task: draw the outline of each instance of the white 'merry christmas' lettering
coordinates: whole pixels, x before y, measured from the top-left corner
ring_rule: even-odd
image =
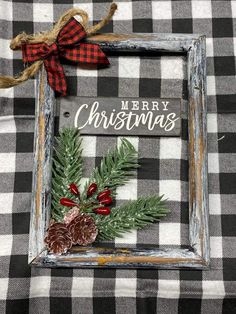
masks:
[[[162,109],[163,111],[167,111],[168,109],[167,107],[169,103],[169,101],[161,101],[160,103],[157,101],[153,101],[147,102],[149,101],[129,100],[121,100],[121,110],[128,110],[135,111],[139,110],[146,111],[144,110],[151,111],[149,110],[156,111],[154,110],[158,111]],[[161,104],[162,106],[162,107],[160,106]]]
[[[80,106],[76,113],[74,121],[74,126],[80,130],[84,128],[88,125],[91,125],[95,128],[103,127],[102,128],[106,129],[112,126],[114,130],[119,130],[124,128],[128,131],[143,125],[147,127],[147,130],[151,131],[157,126],[164,129],[167,132],[171,131],[175,126],[175,122],[180,118],[174,113],[154,115],[154,111],[143,112],[139,114],[131,111],[127,112],[126,113],[126,109],[123,109],[123,111],[118,112],[114,109],[109,114],[105,110],[99,111],[99,102],[95,101],[90,107],[87,103]],[[168,102],[162,102],[164,107],[162,111],[167,111]],[[122,103],[122,109],[126,107],[127,103]],[[158,107],[158,102],[154,103],[156,109]],[[147,101],[143,105],[148,106]],[[134,106],[139,106],[136,102]]]

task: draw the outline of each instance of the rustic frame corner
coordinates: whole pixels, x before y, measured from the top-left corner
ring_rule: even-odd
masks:
[[[106,34],[90,37],[89,41],[99,43],[104,51],[129,52],[142,52],[149,51],[154,52],[181,53],[187,55],[188,86],[189,104],[188,111],[189,159],[189,231],[190,249],[132,249],[122,248],[113,249],[98,247],[74,247],[65,255],[48,254],[44,242],[45,233],[48,226],[50,215],[50,195],[53,131],[55,100],[54,94],[47,82],[45,70],[41,70],[37,80],[36,113],[34,148],[34,161],[32,201],[30,227],[29,254],[29,264],[33,266],[48,267],[88,267],[143,268],[185,268],[208,269],[210,261],[209,256],[208,203],[207,159],[206,98],[206,52],[204,35],[172,34],[135,34],[127,35]]]

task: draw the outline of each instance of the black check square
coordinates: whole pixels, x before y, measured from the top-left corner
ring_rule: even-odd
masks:
[[[14,190],[16,193],[23,192],[31,192],[32,190],[32,172],[16,172],[15,175],[14,186]]]
[[[24,32],[28,34],[33,34],[34,32],[34,28],[33,30],[34,24],[30,21],[13,21],[13,37],[17,36],[19,33]],[[25,1],[28,2],[30,1]]]
[[[213,18],[212,20],[212,24],[213,36],[214,38],[221,37],[221,38],[228,37],[234,37],[233,30],[233,20],[230,18]]]
[[[156,79],[140,78],[139,83],[139,96],[142,97],[160,97],[161,93],[161,81],[160,79]]]
[[[218,137],[221,138],[225,139],[224,140],[218,141],[218,147],[219,153],[236,153],[236,144],[235,146],[236,140],[236,134],[234,133],[218,133]]]
[[[236,214],[234,215],[223,215],[221,216],[222,232],[222,236],[229,237],[235,237],[236,235]]]
[[[140,158],[138,161],[140,167],[139,167],[137,171],[137,175],[138,179],[158,180],[159,178],[159,164],[158,159],[150,158]]]
[[[236,194],[236,173],[221,173],[219,174],[220,178],[220,193],[223,194]]]
[[[133,32],[138,33],[152,33],[153,31],[152,20],[150,19],[134,19],[133,22]]]
[[[98,96],[103,97],[118,97],[118,78],[116,77],[99,77],[97,84]]]
[[[13,75],[16,76],[20,74],[24,69],[24,67],[23,63],[21,59],[14,59],[13,62]]]
[[[224,280],[227,281],[236,281],[236,258],[223,258],[223,265],[224,269],[223,272]]]
[[[222,314],[230,314],[235,313],[236,309],[236,299],[229,298],[225,298],[223,301],[222,308]]]
[[[6,300],[6,310],[5,314],[25,314],[29,313],[29,299],[25,298],[27,299],[10,299]]]
[[[71,298],[67,297],[51,297],[50,300],[50,314],[71,314],[72,312],[72,302]]]
[[[12,228],[13,234],[28,234],[29,232],[29,231],[30,213],[26,212],[28,213],[13,213],[12,216]]]
[[[172,22],[172,32],[175,33],[192,33],[193,31],[193,26],[192,19],[173,19]]]
[[[31,273],[30,266],[29,268],[28,261],[28,256],[26,255],[12,255],[10,261],[9,274],[9,278],[20,278],[29,277]]]
[[[186,298],[187,299],[183,298],[184,299],[180,299],[178,305],[178,313],[185,314],[189,313],[189,309],[191,308],[191,314],[197,314],[201,313],[201,301],[200,299]]]
[[[35,113],[35,99],[33,98],[14,98],[14,115],[34,115]]]
[[[228,56],[226,57],[215,57],[214,60],[215,75],[218,76],[230,76],[230,75],[234,76],[235,74],[235,57],[233,56]]]
[[[114,313],[115,313],[115,306],[116,302],[115,301],[115,297],[107,297],[105,296],[101,298],[97,297],[99,298],[94,297],[93,300],[93,309],[94,309],[93,313],[96,314]]]
[[[226,94],[224,95],[217,95],[216,98],[218,113],[234,113],[236,112],[235,108],[236,98],[236,94]]]
[[[16,152],[21,153],[19,152],[23,153],[32,152],[33,150],[34,133],[26,133],[18,132],[16,135]]]

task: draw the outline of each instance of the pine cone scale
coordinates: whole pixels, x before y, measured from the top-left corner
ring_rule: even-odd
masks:
[[[72,239],[73,244],[78,244],[84,246],[88,245],[94,242],[98,233],[97,227],[96,227],[94,219],[89,215],[83,213],[79,215],[72,220],[68,226]]]
[[[49,227],[47,231],[47,234],[44,240],[47,245],[48,248],[50,253],[59,254],[66,253],[67,250],[71,248],[72,244],[72,240],[70,234],[68,230],[63,223],[55,223]]]

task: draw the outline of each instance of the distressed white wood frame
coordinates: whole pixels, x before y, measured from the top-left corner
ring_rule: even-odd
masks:
[[[29,257],[29,264],[33,266],[50,267],[88,267],[92,268],[99,267],[128,268],[187,268],[204,269],[209,267],[208,203],[207,155],[206,104],[206,61],[205,36],[201,35],[173,34],[135,34],[127,35],[105,34],[91,37],[88,41],[99,43],[104,51],[121,53],[128,52],[179,53],[187,55],[188,89],[188,124],[189,146],[189,235],[190,249],[141,249],[93,247],[83,247],[75,246],[65,255],[49,254],[45,248],[44,239],[50,216],[51,196],[51,179],[52,151],[54,132],[54,114],[55,100],[54,93],[47,83],[46,72],[42,69],[37,80],[36,115],[34,145],[34,159],[33,182],[30,230]]]

